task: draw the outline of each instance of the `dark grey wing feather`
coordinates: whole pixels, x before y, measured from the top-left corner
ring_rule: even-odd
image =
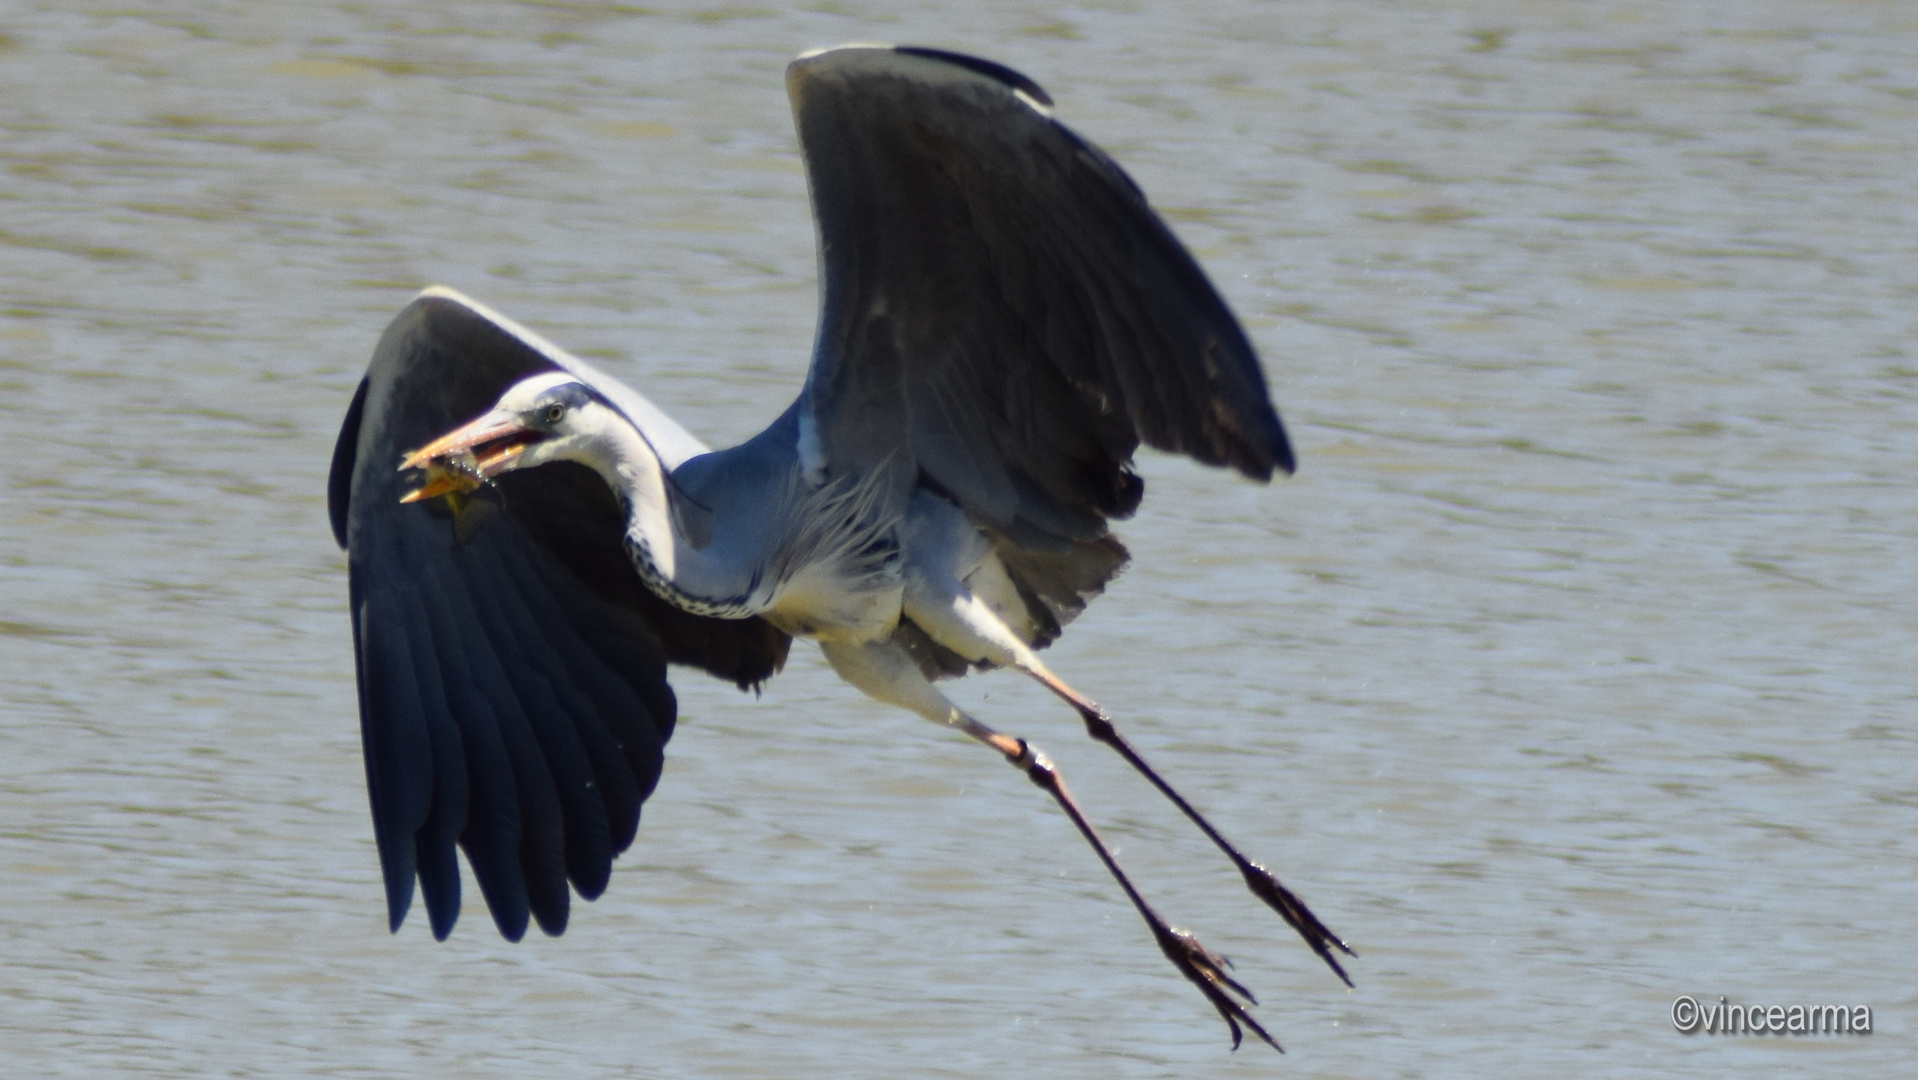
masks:
[[[396,929],[410,906],[416,879],[436,937],[450,933],[461,903],[456,846],[463,848],[501,934],[517,940],[531,919],[554,935],[567,925],[571,887],[590,900],[606,887],[612,859],[633,841],[642,803],[656,785],[677,709],[666,675],[667,662],[692,664],[748,687],[770,676],[783,660],[789,638],[761,620],[718,620],[681,613],[646,590],[622,549],[623,517],[606,483],[583,467],[558,463],[501,478],[500,511],[487,525],[456,539],[453,519],[441,503],[401,505],[407,479],[396,471],[402,454],[486,410],[514,381],[559,366],[553,355],[450,293],[425,294],[402,312],[385,334],[342,426],[329,479],[329,512],[336,536],[347,549],[366,769],[391,921]]]
[[[1201,270],[1114,161],[1049,116],[1037,85],[1007,68],[934,50],[854,47],[802,57],[789,68],[788,81],[818,220],[824,274],[821,323],[808,387],[825,457],[834,467],[871,468],[901,431],[920,471],[983,522],[1018,542],[1097,539],[1107,520],[1135,510],[1143,488],[1127,465],[1139,441],[1263,479],[1293,466],[1292,455],[1252,346]]]

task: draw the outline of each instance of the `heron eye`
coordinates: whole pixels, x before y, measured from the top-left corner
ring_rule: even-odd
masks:
[[[548,406],[545,411],[544,419],[549,423],[556,423],[565,415],[565,406],[561,404],[556,403]]]

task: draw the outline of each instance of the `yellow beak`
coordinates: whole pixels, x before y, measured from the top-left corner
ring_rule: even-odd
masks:
[[[423,467],[430,461],[468,452],[487,443],[527,433],[529,429],[515,417],[505,417],[489,414],[440,437],[421,448],[410,453],[400,464],[400,470]]]
[[[425,484],[400,498],[403,503],[415,502],[454,492],[471,491],[503,470],[506,465],[542,436],[515,417],[488,414],[441,437],[406,456],[398,467],[402,471],[418,468],[425,469],[428,475]],[[495,448],[488,444],[503,443]]]

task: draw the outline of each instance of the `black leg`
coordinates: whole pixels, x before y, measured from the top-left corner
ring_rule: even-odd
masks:
[[[1335,949],[1353,958],[1358,955],[1312,913],[1269,869],[1247,858],[1138,754],[1117,730],[1109,715],[1102,708],[1041,668],[1031,673],[1079,712],[1092,738],[1113,748],[1205,833],[1240,871],[1250,891],[1278,913],[1349,988],[1353,982],[1331,950]]]
[[[1234,1050],[1242,1042],[1242,1024],[1281,1054],[1284,1049],[1246,1010],[1233,994],[1256,1006],[1254,995],[1226,973],[1231,961],[1207,948],[1188,932],[1171,927],[1140,895],[1110,850],[1074,800],[1052,763],[1023,739],[994,736],[1017,748],[991,742],[1038,786],[1052,795],[1095,851],[1150,928],[1165,955],[1184,976],[1202,991],[1230,1028]]]

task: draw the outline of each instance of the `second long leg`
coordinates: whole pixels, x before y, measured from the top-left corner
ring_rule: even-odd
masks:
[[[905,594],[905,612],[933,638],[968,659],[1014,667],[1042,683],[1079,713],[1093,739],[1111,746],[1191,820],[1236,865],[1251,892],[1279,914],[1348,987],[1352,981],[1332,951],[1357,955],[1266,867],[1249,859],[1231,843],[1124,739],[1106,711],[1053,674],[985,602],[958,581],[927,574],[909,578]]]
[[[1092,738],[1111,747],[1148,780],[1230,858],[1252,892],[1280,915],[1348,987],[1354,984],[1333,953],[1334,949],[1351,957],[1357,954],[1330,929],[1265,866],[1251,860],[1227,839],[1138,753],[1118,730],[1108,713],[1099,705],[1070,687],[1037,662],[1027,672],[1076,709]]]
[[[1055,800],[1092,848],[1149,927],[1166,958],[1205,995],[1230,1028],[1234,1049],[1242,1042],[1241,1024],[1281,1053],[1283,1048],[1244,1007],[1258,1002],[1252,994],[1226,972],[1231,962],[1203,945],[1192,933],[1172,927],[1141,895],[1070,792],[1057,769],[1046,756],[1023,739],[999,733],[960,710],[931,685],[903,649],[889,643],[857,645],[821,643],[827,659],[842,678],[878,700],[905,708],[933,721],[957,729],[997,751]]]

